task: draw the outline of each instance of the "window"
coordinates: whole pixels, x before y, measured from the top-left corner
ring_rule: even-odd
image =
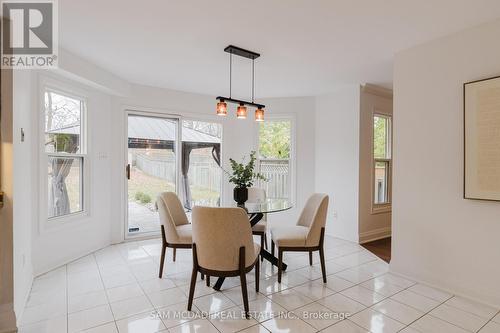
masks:
[[[192,120],[182,120],[182,174],[184,207],[189,210],[195,205],[212,206],[220,206],[222,182],[222,171],[220,167],[220,162],[222,134],[222,125],[217,123]]]
[[[84,184],[83,180],[86,163],[86,138],[84,125],[85,113],[85,102],[81,99],[69,96],[47,89],[44,94],[44,131],[45,135],[44,148],[47,164],[47,177],[48,193],[47,200],[48,208],[47,215],[49,219],[63,216],[84,211]]]
[[[392,152],[392,136],[391,132],[392,130],[391,117],[386,115],[375,114],[373,118],[373,202],[375,208],[383,208],[390,207],[391,198],[390,196],[391,192],[392,158],[391,156]]]
[[[259,140],[259,159],[258,164],[259,170],[266,178],[268,182],[260,181],[258,186],[266,190],[266,194],[268,198],[279,198],[292,199],[291,184],[292,132],[292,122],[289,120],[270,120],[259,124],[259,132],[258,136]]]

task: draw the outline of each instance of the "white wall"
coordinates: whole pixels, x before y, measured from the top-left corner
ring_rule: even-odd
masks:
[[[360,88],[357,84],[338,88],[335,93],[317,97],[316,102],[315,143],[315,177],[316,191],[326,193],[330,196],[330,201],[326,233],[338,237],[353,241],[358,243],[358,203],[359,181],[359,124]]]
[[[394,155],[393,254],[391,270],[448,290],[500,307],[500,203],[463,200],[463,82],[500,75],[500,19],[492,23],[484,25],[401,52],[395,57],[394,78]]]
[[[365,85],[362,89],[361,94],[360,117],[360,137],[359,181],[359,239],[360,243],[367,242],[391,236],[391,214],[390,210],[380,211],[375,212],[372,210],[373,194],[373,186],[374,182],[373,175],[373,115],[377,113],[392,116],[393,112],[393,105],[392,92],[387,90],[369,85]]]
[[[13,227],[14,247],[14,307],[17,317],[21,316],[30,290],[33,277],[32,254],[32,229],[33,219],[36,214],[34,210],[34,192],[37,188],[33,186],[33,147],[36,141],[33,135],[31,114],[32,110],[32,81],[33,75],[32,71],[18,70],[14,72],[14,117],[13,121],[14,131],[14,223]],[[21,143],[21,127],[25,133],[25,141]]]

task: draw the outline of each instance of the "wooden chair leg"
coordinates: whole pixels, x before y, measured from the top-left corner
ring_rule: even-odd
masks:
[[[210,285],[210,276],[207,275],[206,280],[206,286],[209,287]]]
[[[312,251],[309,251],[309,263],[311,267],[313,263],[312,252]]]
[[[244,306],[245,313],[245,317],[249,320],[249,312],[248,297],[246,280],[245,265],[245,247],[241,247],[240,249],[239,256],[239,263],[240,279],[242,294]]]
[[[274,258],[275,252],[275,245],[273,240],[271,240],[271,253]]]
[[[160,262],[159,278],[162,278],[164,266],[165,257],[166,249],[166,244],[163,244],[162,246],[162,250]]]
[[[278,248],[278,283],[281,283],[282,271],[282,262],[283,252],[281,248],[279,246]]]
[[[175,263],[176,259],[176,249],[174,246],[173,251],[173,260]]]
[[[196,283],[198,267],[197,257],[196,250],[196,246],[197,245],[193,244],[193,267],[191,279],[189,294],[188,301],[188,311],[191,311],[194,295]]]
[[[264,233],[264,247],[267,251],[268,248],[267,241],[267,235],[268,234]]]
[[[201,275],[201,280],[204,280],[204,274],[203,273],[199,274]]]
[[[262,234],[261,237],[261,249],[264,249],[265,243],[265,234]],[[260,259],[262,262],[264,259],[264,258],[261,254]]]
[[[324,251],[323,247],[320,247],[319,251],[320,253],[320,259],[322,272],[323,282],[326,283],[327,283],[326,275],[325,260],[324,255]]]
[[[255,272],[255,291],[258,292],[259,292],[260,273],[260,264],[259,260],[256,261]]]

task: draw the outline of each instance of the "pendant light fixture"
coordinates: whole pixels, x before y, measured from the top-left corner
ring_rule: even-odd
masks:
[[[238,104],[237,111],[237,119],[247,119],[247,106],[255,107],[255,121],[261,122],[264,121],[264,111],[265,105],[256,103],[254,101],[254,86],[255,88],[254,80],[255,76],[254,65],[255,61],[260,55],[260,54],[231,45],[229,45],[223,50],[230,54],[230,61],[229,65],[230,69],[229,84],[229,97],[218,96],[215,100],[218,100],[216,111],[217,115],[222,116],[227,116],[227,103]],[[239,56],[252,60],[252,97],[251,102],[235,99],[232,98],[232,58],[233,54]]]

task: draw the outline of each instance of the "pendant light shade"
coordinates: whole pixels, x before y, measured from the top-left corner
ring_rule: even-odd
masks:
[[[239,105],[237,109],[237,118],[240,119],[246,119],[247,115],[247,108],[242,104]]]
[[[227,103],[224,102],[224,100],[220,100],[217,104],[217,108],[216,111],[218,116],[226,116],[227,114]]]
[[[263,122],[264,120],[264,109],[260,108],[258,108],[257,110],[256,108],[255,115],[255,121],[258,122]]]

